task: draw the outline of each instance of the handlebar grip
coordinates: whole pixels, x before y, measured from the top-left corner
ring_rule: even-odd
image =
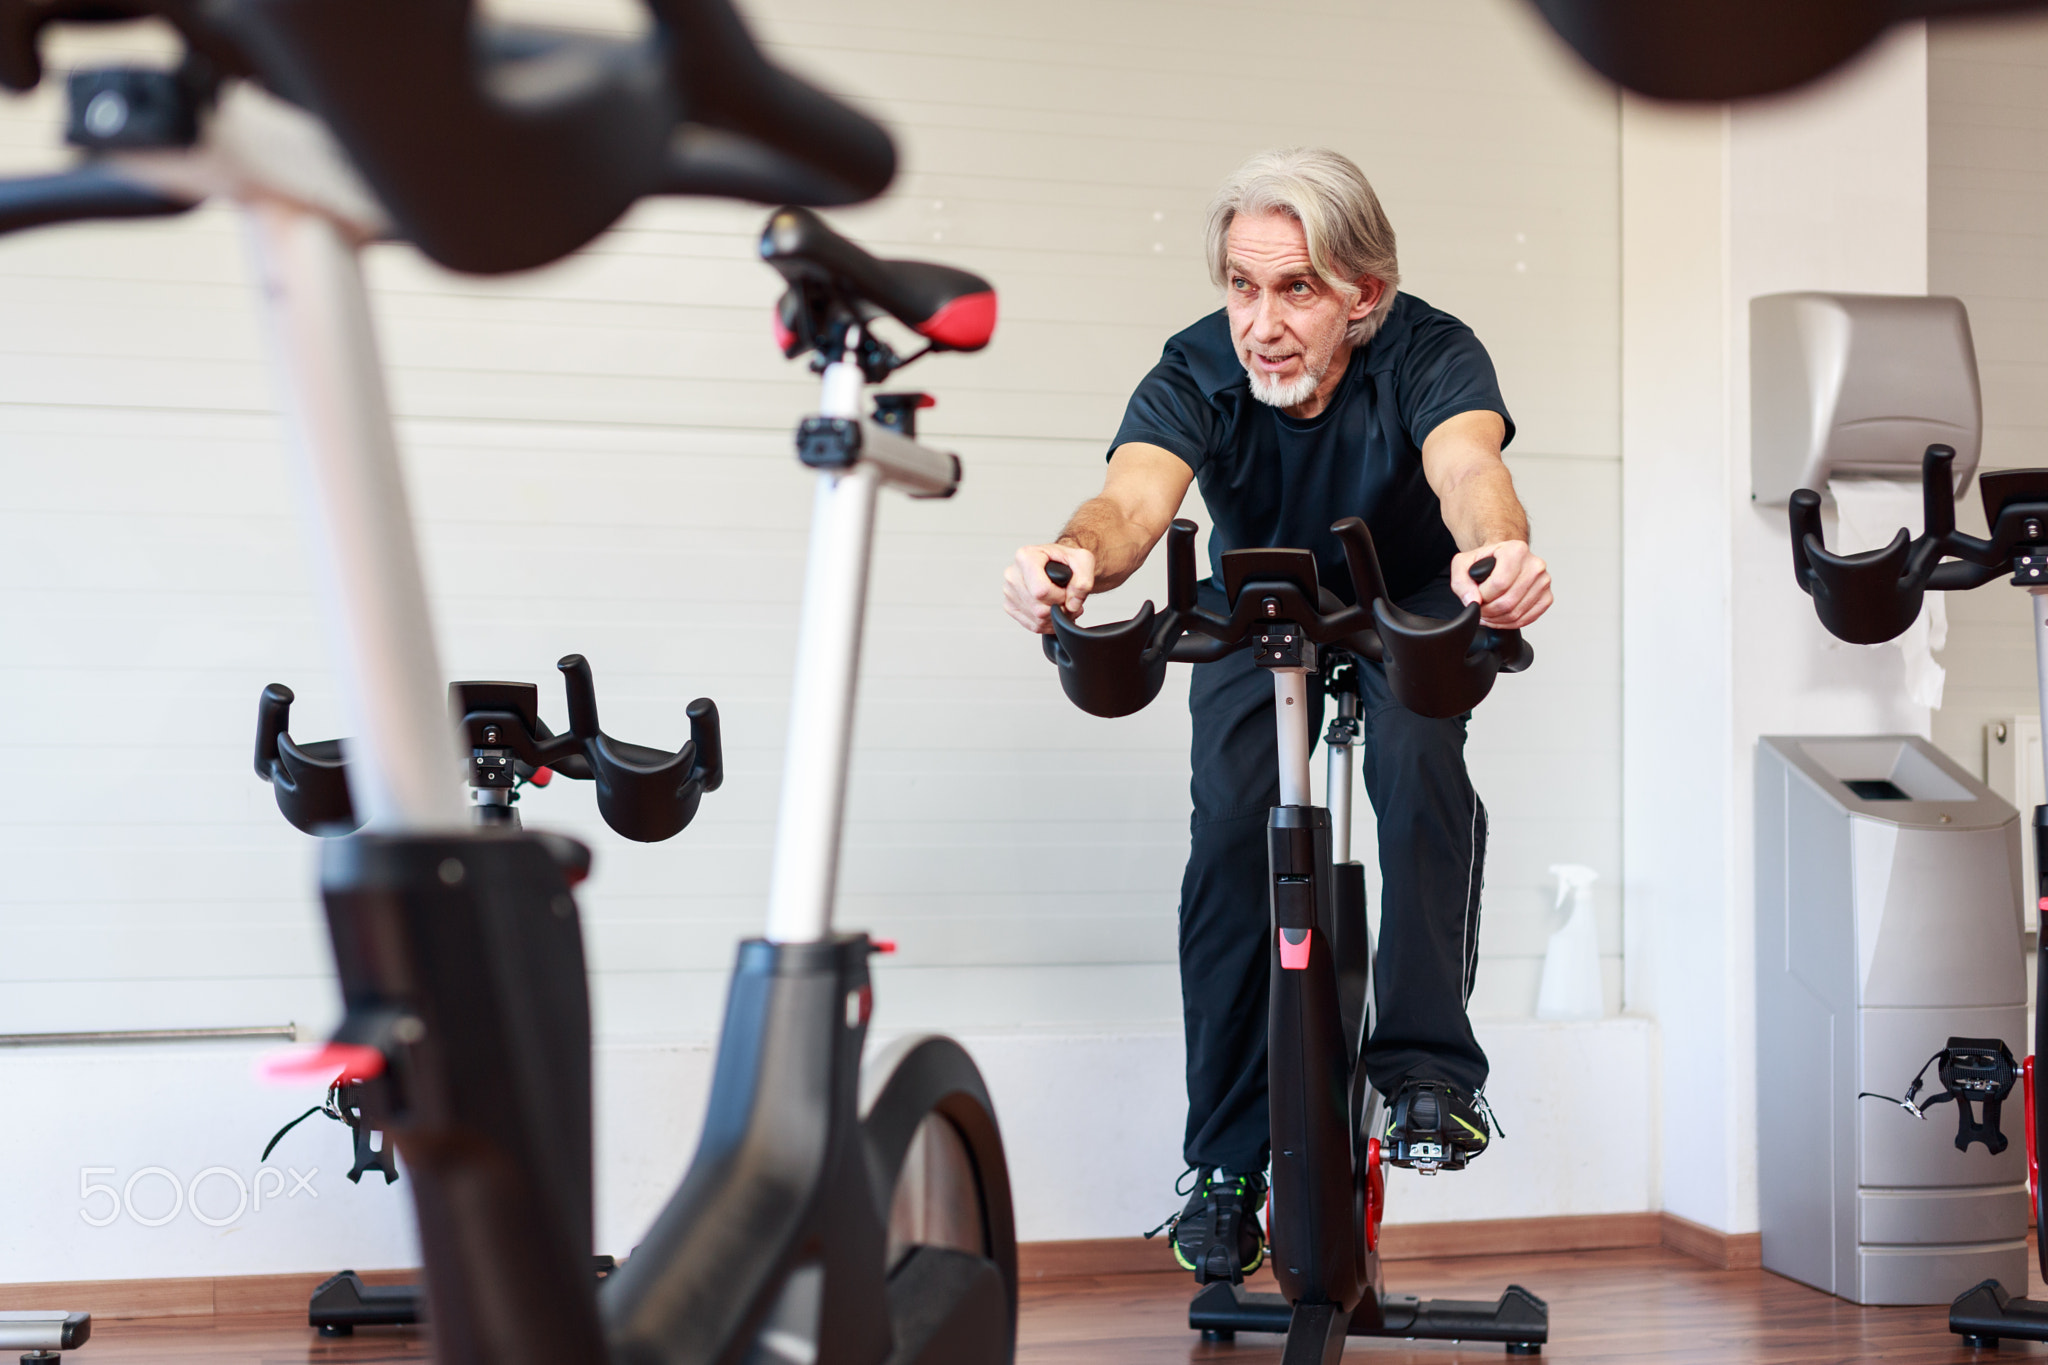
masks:
[[[1167,604],[1171,609],[1182,611],[1190,610],[1196,604],[1196,580],[1195,543],[1197,528],[1193,521],[1185,518],[1175,518],[1170,524],[1168,532],[1168,583]]]
[[[1044,568],[1045,575],[1054,586],[1064,589],[1070,585],[1073,575],[1071,566],[1062,561],[1048,560]]]
[[[285,684],[267,684],[260,697],[255,762],[256,774],[271,787],[280,812],[301,832],[325,837],[354,831],[359,825],[348,784],[346,758],[341,741],[333,740],[299,744],[289,737],[289,712],[296,695]]]
[[[723,771],[722,730],[716,705],[707,697],[692,701],[686,711],[691,728],[692,743],[696,751],[696,770],[702,774],[702,791],[715,791],[722,785]]]
[[[1434,719],[1451,718],[1472,710],[1490,693],[1496,674],[1511,662],[1526,667],[1519,631],[1486,632],[1482,644],[1479,606],[1467,603],[1454,618],[1440,619],[1419,616],[1382,599],[1372,605],[1382,649],[1381,659],[1390,691],[1403,706],[1414,713]]]
[[[1375,601],[1388,596],[1383,576],[1370,531],[1362,519],[1350,516],[1335,523],[1331,529],[1343,550],[1352,581],[1357,604],[1369,611]]]
[[[1788,506],[1792,553],[1796,580],[1803,591],[1812,592],[1812,569],[1806,549],[1806,537],[1811,536],[1817,544],[1822,541],[1821,498],[1817,492],[1804,488],[1793,491]]]
[[[87,164],[65,172],[0,180],[0,233],[9,233],[42,226],[74,222],[178,215],[192,209],[197,201],[169,195],[120,176],[108,168]]]
[[[1838,555],[1827,551],[1817,535],[1800,541],[1811,570],[1806,581],[1820,619],[1833,635],[1851,643],[1878,645],[1904,632],[1919,615],[1932,567],[1924,559],[1915,571],[1914,544],[1903,527],[1886,547],[1862,554]]]
[[[290,688],[282,684],[272,683],[264,688],[259,701],[259,712],[254,764],[257,775],[267,783],[273,779],[273,766],[278,758],[278,740],[288,729],[290,708],[296,697]]]
[[[684,136],[671,161],[680,180],[715,179],[719,188],[767,203],[790,202],[814,205],[855,204],[879,194],[895,176],[897,154],[888,133],[879,125],[822,90],[776,66],[762,52],[728,0],[647,0],[649,9],[669,35],[671,72],[687,119],[738,135],[747,142]]]
[[[1468,568],[1468,575],[1474,584],[1481,584],[1489,578],[1497,566],[1497,560],[1492,556],[1486,556],[1475,562]]]
[[[1088,629],[1076,624],[1059,611],[1053,615],[1054,634],[1045,637],[1045,656],[1058,666],[1062,689],[1073,703],[1087,713],[1108,719],[1131,714],[1147,706],[1163,687],[1173,637],[1178,635],[1178,612],[1156,614],[1150,601],[1129,621]]]
[[[573,653],[558,659],[557,669],[563,674],[570,720],[570,733],[580,741],[588,742],[597,738],[600,730],[592,673],[584,656]]]
[[[571,653],[557,662],[565,683],[571,718],[571,734],[595,784],[600,815],[616,833],[639,842],[659,842],[675,835],[693,819],[704,791],[717,789],[723,778],[722,734],[716,706],[709,698],[697,698],[686,708],[693,737],[675,753],[616,740],[599,730],[592,670],[584,656]],[[556,770],[575,777],[572,759],[555,763]]]
[[[1955,454],[1953,448],[1944,444],[1931,444],[1926,448],[1923,459],[1923,528],[1925,537],[1944,540],[1954,533],[1954,487],[1952,470]]]

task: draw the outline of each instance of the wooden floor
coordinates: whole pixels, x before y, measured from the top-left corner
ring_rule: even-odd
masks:
[[[2006,1342],[1995,1355],[1973,1353],[1947,1332],[1945,1308],[1860,1308],[1761,1271],[1717,1271],[1668,1250],[1642,1250],[1405,1262],[1394,1265],[1389,1291],[1450,1298],[1493,1298],[1507,1281],[1519,1282],[1550,1304],[1552,1335],[1544,1356],[1552,1360],[1682,1362],[1686,1365],[1780,1365],[1881,1360],[1893,1365],[2048,1356],[2048,1346]],[[1204,1345],[1184,1325],[1189,1283],[1180,1275],[1126,1275],[1040,1282],[1025,1287],[1019,1360],[1027,1365],[1126,1365],[1194,1361],[1265,1365],[1278,1359],[1278,1338],[1246,1335],[1233,1344]],[[263,1317],[96,1323],[94,1337],[76,1356],[77,1362],[198,1361],[243,1365],[280,1365],[284,1362],[372,1362],[424,1360],[424,1345],[416,1332],[396,1329],[364,1331],[351,1340],[319,1340],[299,1318]],[[1499,1346],[1351,1341],[1346,1358],[1363,1363],[1505,1361]]]

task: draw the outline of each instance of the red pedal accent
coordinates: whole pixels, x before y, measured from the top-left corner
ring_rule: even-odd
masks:
[[[887,955],[896,953],[898,946],[896,941],[892,939],[873,939],[871,943],[871,948],[874,953]]]
[[[795,335],[785,322],[778,307],[773,315],[773,333],[778,349],[787,355],[792,351],[796,341]]]
[[[259,1066],[259,1075],[265,1080],[277,1084],[295,1083],[316,1079],[330,1082],[336,1079],[347,1081],[369,1079],[384,1073],[387,1059],[377,1049],[364,1045],[331,1042],[315,1049],[302,1049],[275,1054],[264,1059]]]
[[[997,319],[997,297],[992,290],[959,297],[947,303],[915,328],[920,334],[945,347],[965,351],[978,350],[990,341]]]
[[[2023,1103],[2025,1114],[2025,1128],[2028,1184],[2030,1199],[2038,1209],[2040,1184],[2035,1123],[2034,1084],[2035,1057],[2030,1054],[2023,1063]]]
[[[553,770],[545,765],[535,769],[533,775],[529,780],[531,785],[538,787],[545,787],[550,783],[554,775]]]
[[[1385,1172],[1381,1162],[1381,1149],[1380,1138],[1369,1138],[1367,1149],[1367,1176],[1365,1190],[1365,1234],[1367,1251],[1376,1251],[1379,1230],[1385,1202]]]
[[[1280,962],[1283,970],[1306,970],[1310,960],[1310,931],[1279,929],[1278,933]],[[1289,941],[1289,932],[1301,933],[1302,937],[1298,943]]]

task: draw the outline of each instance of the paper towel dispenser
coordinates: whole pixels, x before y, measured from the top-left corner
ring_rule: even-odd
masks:
[[[1975,471],[1981,443],[1980,387],[1967,311],[1957,298],[1798,292],[1755,297],[1750,304],[1752,498],[1761,503],[1783,506],[1800,487],[1824,491],[1836,475],[1892,477],[1918,482],[1924,449],[1935,442],[1955,448],[1954,483],[1959,494]]]

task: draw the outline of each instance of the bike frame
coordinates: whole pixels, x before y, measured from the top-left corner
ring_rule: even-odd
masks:
[[[1307,690],[1315,654],[1304,646],[1305,663],[1272,668],[1281,802],[1268,815],[1273,937],[1269,1033],[1269,1102],[1272,1128],[1273,1270],[1298,1322],[1320,1315],[1333,1320],[1319,1329],[1341,1341],[1350,1311],[1361,1306],[1368,1282],[1356,1179],[1362,1144],[1351,1121],[1353,1087],[1359,1084],[1357,1040],[1348,1039],[1336,957],[1339,934],[1332,812],[1313,804],[1308,788],[1309,756],[1315,737],[1308,715]],[[1338,1107],[1320,1101],[1329,1094],[1346,1097]]]
[[[1311,803],[1307,771],[1314,738],[1306,705],[1317,654],[1298,627],[1275,621],[1256,648],[1259,666],[1272,670],[1280,801],[1268,815],[1271,933],[1268,1080],[1272,1157],[1269,1243],[1279,1294],[1254,1293],[1233,1282],[1207,1282],[1190,1305],[1189,1324],[1211,1339],[1230,1339],[1240,1330],[1285,1333],[1282,1365],[1335,1365],[1350,1335],[1498,1342],[1512,1353],[1533,1353],[1547,1337],[1547,1310],[1540,1299],[1513,1285],[1495,1302],[1424,1300],[1383,1293],[1377,1238],[1385,1188],[1375,1139],[1380,1103],[1362,1063],[1371,1028],[1373,947],[1367,922],[1364,869],[1351,858],[1353,754],[1360,702],[1353,678],[1334,687],[1339,713],[1327,732],[1327,808]]]

